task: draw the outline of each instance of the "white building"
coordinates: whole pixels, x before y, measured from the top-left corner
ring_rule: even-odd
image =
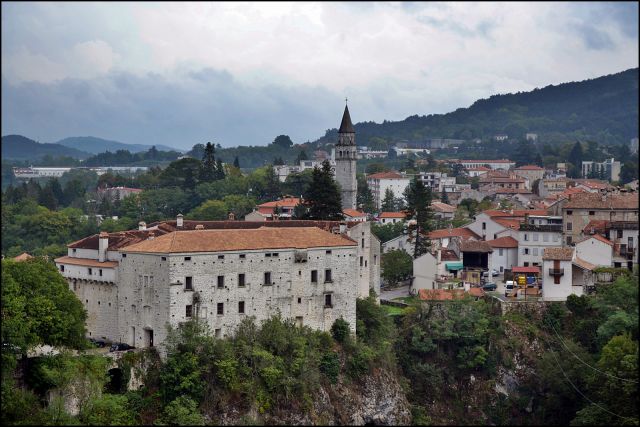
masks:
[[[403,198],[404,191],[409,186],[410,180],[409,178],[396,172],[383,172],[370,175],[365,178],[374,198],[376,208],[380,209],[387,189],[392,190],[395,198]]]
[[[463,164],[462,165],[465,169],[476,168],[482,167],[486,165],[493,170],[509,170],[515,166],[515,162],[511,161],[507,159],[500,159],[498,160],[460,160],[455,163]]]
[[[542,259],[545,248],[562,246],[562,217],[556,216],[533,215],[527,217],[526,221],[520,224],[517,237],[519,248],[519,265],[525,267],[542,265]]]
[[[592,173],[596,173],[598,176],[602,175],[606,179],[612,181],[618,181],[621,168],[621,162],[617,161],[613,157],[604,161],[605,162],[583,161],[582,164],[582,178],[589,178]]]
[[[495,270],[502,274],[505,269],[511,269],[515,266],[518,266],[518,241],[510,236],[505,236],[497,239],[487,241],[486,243],[490,245],[493,250],[490,259],[489,271]]]
[[[456,177],[448,177],[446,173],[436,172],[420,172],[416,175],[416,179],[420,180],[425,186],[430,188],[434,192],[441,193],[446,186],[455,186],[456,182]]]
[[[543,256],[542,287],[542,296],[544,301],[565,301],[569,295],[573,295],[579,296],[583,294],[584,287],[582,283],[577,282],[574,287],[573,276],[573,269],[574,249],[570,247],[556,247],[545,249]]]
[[[392,148],[396,152],[398,156],[403,155],[410,154],[408,153],[417,154],[422,154],[426,155],[430,154],[431,150],[424,148],[412,148],[400,147],[396,146]]]
[[[369,223],[342,224],[328,221],[291,221],[260,223],[237,221],[184,221],[179,218],[132,231],[95,235],[70,244],[67,256],[56,259],[56,265],[88,312],[87,327],[90,336],[144,347],[161,344],[165,337],[167,324],[176,325],[191,318],[205,319],[217,336],[227,334],[246,316],[255,316],[259,321],[279,312],[286,318],[294,319],[300,324],[323,330],[329,330],[334,320],[342,316],[355,330],[355,298],[368,296],[370,287],[379,294],[379,242],[370,232]]]
[[[378,217],[378,222],[382,224],[394,224],[398,222],[404,222],[406,218],[406,214],[402,212],[382,212]]]

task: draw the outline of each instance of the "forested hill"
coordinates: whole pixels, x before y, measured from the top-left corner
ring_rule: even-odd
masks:
[[[55,157],[66,156],[81,159],[87,159],[91,154],[74,148],[67,147],[57,144],[47,144],[39,143],[23,136],[19,135],[7,135],[2,137],[1,142],[1,153],[3,159],[30,160],[36,160],[48,155]]]
[[[638,67],[621,72],[585,81],[553,85],[527,92],[494,96],[476,101],[468,108],[461,108],[451,113],[422,116],[415,115],[398,122],[386,121],[380,124],[372,122],[362,122],[355,125],[357,144],[382,149],[391,143],[406,140],[410,142],[420,142],[430,138],[486,139],[498,134],[506,134],[511,138],[522,138],[527,132],[536,133],[543,142],[565,142],[569,140],[592,140],[603,144],[628,143],[630,139],[638,136],[639,109],[638,104]],[[337,129],[330,129],[317,143],[335,142],[337,138]]]
[[[95,154],[103,153],[107,151],[114,152],[121,150],[126,150],[132,153],[145,152],[149,150],[153,145],[135,144],[130,144],[89,136],[85,137],[68,137],[56,142],[57,144],[73,148]],[[163,151],[181,151],[170,147],[162,145],[156,145],[156,149]]]

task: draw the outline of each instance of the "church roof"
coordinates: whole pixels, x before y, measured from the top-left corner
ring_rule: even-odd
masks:
[[[353,127],[348,108],[348,106],[345,106],[345,108],[343,116],[340,127],[338,133],[355,133],[354,127]]]

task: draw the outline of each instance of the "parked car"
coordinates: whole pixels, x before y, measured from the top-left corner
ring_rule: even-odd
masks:
[[[514,281],[507,281],[505,284],[505,297],[513,296],[517,296],[517,286]]]
[[[497,285],[494,283],[486,283],[483,287],[482,285],[482,289],[486,291],[494,291],[497,289]]]
[[[491,272],[491,276],[494,277],[498,276],[499,274],[499,273],[496,269],[492,269]],[[489,271],[487,270],[482,273],[482,277],[489,277]]]
[[[113,343],[110,348],[110,352],[117,351],[121,351],[128,350],[136,348],[125,343]]]

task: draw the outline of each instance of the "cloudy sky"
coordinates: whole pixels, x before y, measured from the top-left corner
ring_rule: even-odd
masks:
[[[415,114],[447,113],[493,94],[529,90],[547,85],[592,78],[638,67],[638,3],[205,3],[21,3],[2,2],[2,135],[17,133],[47,143],[71,136],[95,136],[128,143],[163,144],[186,149],[199,142],[214,141],[226,146],[267,144],[280,134],[289,134],[295,143],[314,140],[339,124],[346,96],[354,122],[400,120]]]

